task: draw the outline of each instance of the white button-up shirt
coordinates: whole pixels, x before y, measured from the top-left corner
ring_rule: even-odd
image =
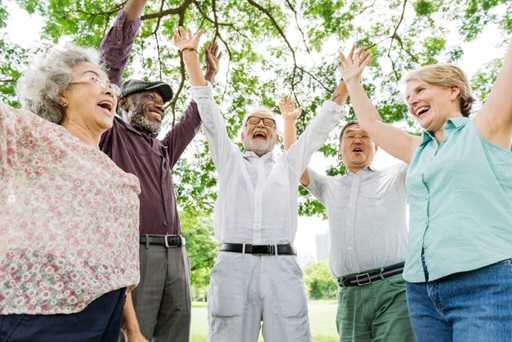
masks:
[[[331,101],[326,101],[317,115],[297,141],[288,151],[280,153],[276,158],[271,152],[259,158],[254,152],[242,152],[228,137],[224,121],[213,98],[211,85],[203,87],[192,87],[192,95],[197,104],[219,179],[219,191],[215,209],[214,222],[215,237],[221,242],[233,243],[268,244],[282,244],[293,243],[297,227],[297,204],[299,179],[309,162],[311,155],[325,143],[331,130],[345,113],[342,107]]]
[[[370,167],[363,168],[355,174],[347,170],[347,175],[333,177],[321,175],[308,167],[310,184],[307,188],[315,197],[325,205],[329,221],[329,230],[331,239],[330,252],[330,263],[331,271],[335,277],[339,277],[368,270],[392,265],[404,261],[405,257],[407,237],[406,209],[407,203],[405,184],[405,177],[407,170],[407,165],[403,163],[399,164],[377,171]]]

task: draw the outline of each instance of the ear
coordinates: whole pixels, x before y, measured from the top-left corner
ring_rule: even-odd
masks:
[[[60,93],[57,98],[57,104],[62,108],[64,108],[68,106],[68,101],[66,95],[64,93]]]
[[[275,140],[276,138],[276,143],[280,142],[279,141],[280,136],[279,135],[276,131],[276,136]]]
[[[453,85],[454,86],[450,86],[450,98],[453,100],[457,99],[457,98],[460,94],[460,90],[459,86]]]
[[[120,108],[126,111],[128,111],[132,103],[132,101],[124,97],[120,97],[119,100],[119,104]]]
[[[241,134],[241,140],[243,141],[245,136],[244,131],[242,131]]]

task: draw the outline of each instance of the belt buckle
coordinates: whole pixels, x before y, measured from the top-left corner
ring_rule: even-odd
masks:
[[[273,245],[252,245],[252,255],[260,256],[267,255],[275,255],[275,246]]]
[[[366,273],[362,274],[356,275],[356,279],[358,286],[361,286],[370,284],[372,282],[370,278],[369,273]],[[361,281],[367,281],[362,283],[361,282]]]
[[[180,239],[180,236],[174,235],[165,235],[164,238],[165,247],[168,248],[175,247],[179,247],[179,244],[175,246],[174,246],[170,244],[169,243],[168,237],[178,237],[176,238]],[[180,241],[181,243],[181,240]]]

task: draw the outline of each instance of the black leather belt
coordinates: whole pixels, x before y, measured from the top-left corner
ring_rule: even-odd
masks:
[[[158,245],[168,247],[166,248],[175,247],[181,247],[185,246],[185,240],[182,236],[178,235],[140,235],[140,244]]]
[[[297,255],[296,249],[293,245],[289,244],[269,245],[262,245],[242,244],[226,243],[222,243],[220,247],[220,251],[239,253],[243,253],[262,256],[271,255]]]
[[[365,272],[355,275],[350,275],[343,277],[338,278],[338,282],[339,286],[347,287],[352,286],[360,286],[367,285],[373,282],[396,275],[401,274],[404,268],[404,263],[400,263],[381,269],[376,269]]]

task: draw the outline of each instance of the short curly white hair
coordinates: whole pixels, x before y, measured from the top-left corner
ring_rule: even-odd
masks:
[[[73,67],[79,63],[86,62],[96,65],[104,69],[100,64],[100,57],[98,51],[93,48],[81,47],[69,44],[63,47],[57,48],[46,54],[40,57],[22,74],[17,83],[17,94],[23,108],[37,114],[48,121],[59,124],[63,120],[63,115],[58,100],[59,94],[70,85],[73,74]]]

